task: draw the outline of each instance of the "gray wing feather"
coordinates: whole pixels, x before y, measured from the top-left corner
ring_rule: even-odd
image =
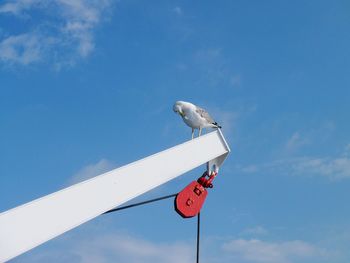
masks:
[[[200,114],[201,116],[202,117],[208,121],[208,123],[215,123],[215,122],[212,117],[211,117],[207,111],[197,106],[196,107],[196,112]]]

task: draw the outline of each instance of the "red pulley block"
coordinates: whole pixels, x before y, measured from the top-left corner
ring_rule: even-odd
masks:
[[[193,181],[187,186],[176,196],[175,201],[175,209],[182,217],[187,218],[193,217],[197,215],[200,211],[204,203],[205,199],[207,195],[207,190],[200,184],[196,181]]]
[[[215,177],[218,174],[214,172],[207,178],[208,175],[206,171],[197,181],[193,181],[188,185],[180,192],[177,195],[175,199],[175,211],[179,214],[184,218],[188,218],[196,216],[200,211],[204,203],[208,193],[205,188],[213,188],[212,182]]]

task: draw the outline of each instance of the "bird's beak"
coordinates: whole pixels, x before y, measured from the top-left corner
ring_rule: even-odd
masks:
[[[179,113],[181,116],[182,117],[186,116],[185,115],[182,111],[179,111]]]

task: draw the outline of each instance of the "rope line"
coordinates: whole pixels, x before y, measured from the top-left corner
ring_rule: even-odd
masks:
[[[122,210],[138,206],[151,203],[154,202],[166,199],[173,197],[174,197],[178,194],[173,194],[169,195],[141,202],[132,204],[130,205],[119,207],[109,210],[103,213],[104,214],[106,214]],[[196,263],[199,263],[199,256],[200,238],[200,213],[198,213],[197,218],[197,239],[196,258]]]
[[[105,212],[102,214],[105,214],[122,210],[138,206],[154,202],[166,199],[173,197],[174,197],[178,194],[171,194],[173,195],[169,195],[153,199],[137,203],[125,206],[115,208]]]
[[[199,263],[199,256],[200,240],[200,211],[197,216],[197,246],[196,259],[196,263]]]

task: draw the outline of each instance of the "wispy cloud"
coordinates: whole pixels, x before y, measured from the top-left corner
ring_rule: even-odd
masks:
[[[195,261],[195,244],[194,240],[184,240],[180,241],[172,238],[168,241],[157,241],[125,232],[117,229],[111,225],[111,221],[107,219],[101,219],[99,223],[92,222],[68,233],[52,241],[50,246],[42,246],[14,260],[14,262],[40,262],[93,263],[97,262],[101,263],[114,262],[143,263],[164,262],[171,263],[190,263]],[[249,263],[280,263],[303,262],[306,260],[318,260],[317,262],[324,262],[318,259],[327,259],[334,252],[328,249],[319,247],[313,244],[299,240],[273,242],[256,239],[228,239],[224,237],[204,237],[201,244],[201,256],[203,261],[212,263],[216,262],[225,263],[234,262]]]
[[[212,107],[209,105],[213,102],[209,101],[203,103],[203,105],[208,105],[208,107],[204,107],[210,112],[210,114],[222,127],[224,133],[228,140],[232,143],[239,141],[240,133],[239,129],[240,127],[240,123],[250,115],[256,111],[256,105],[245,105],[239,106],[235,105],[233,108],[232,104],[226,105],[222,105],[221,108],[216,107]]]
[[[0,43],[0,60],[5,62],[16,63],[20,64],[27,65],[34,62],[40,61],[45,48],[44,40],[42,40],[40,36],[34,33],[31,34],[27,33],[22,35],[11,36],[7,38]]]
[[[346,156],[340,156],[338,157],[296,157],[272,161],[267,163],[261,164],[253,164],[245,166],[238,166],[237,169],[244,173],[258,173],[262,172],[267,173],[275,173],[298,176],[322,176],[327,177],[333,180],[338,180],[348,178],[350,178],[350,158]]]
[[[259,225],[257,226],[253,226],[255,227],[248,228],[243,231],[243,234],[254,235],[265,235],[269,233],[269,231],[265,228],[263,226],[259,226]]]
[[[236,164],[235,169],[242,173],[251,174],[263,173],[266,174],[274,174],[298,176],[321,176],[326,177],[332,180],[338,180],[350,178],[350,144],[345,144],[337,154],[320,156],[310,154],[308,155],[303,155],[301,150],[306,146],[312,146],[317,142],[319,145],[321,141],[324,144],[336,127],[334,123],[330,121],[326,121],[319,128],[304,132],[294,131],[277,151],[278,155],[275,154],[275,159],[272,158],[264,162],[250,163],[244,165]]]
[[[344,155],[345,156],[350,156],[350,144],[348,144],[345,146]]]
[[[183,11],[181,7],[177,6],[174,8],[173,9],[173,10],[176,14],[180,16],[183,15]]]
[[[224,244],[222,248],[225,252],[229,253],[234,257],[244,261],[244,262],[277,263],[299,262],[303,260],[303,259],[318,258],[324,257],[327,254],[326,251],[306,242],[298,240],[282,242],[268,242],[257,239],[252,239],[248,240],[244,239],[236,239],[228,242]]]
[[[30,8],[33,6],[43,5],[44,3],[44,1],[36,0],[16,0],[12,1],[8,1],[1,6],[0,7],[0,13],[12,13],[16,15],[20,15],[22,12],[22,11]]]
[[[11,32],[7,27],[6,37],[1,40],[0,45],[0,59],[4,62],[26,65],[40,61],[53,61],[56,67],[74,64],[76,59],[87,57],[95,48],[94,31],[101,22],[103,17],[111,7],[113,0],[94,0],[90,1],[86,0],[57,0],[53,1],[35,0],[17,0],[13,1],[6,1],[0,8],[0,14],[11,14],[16,19],[15,23],[26,23],[28,18],[32,18],[32,14],[41,13],[41,20],[36,22],[34,27],[20,34]],[[33,55],[29,56],[30,52],[34,51]]]
[[[111,170],[117,166],[114,163],[110,161],[105,159],[102,159],[96,163],[92,164],[90,164],[82,168],[69,179],[68,183],[69,185],[77,183],[91,178]]]
[[[212,116],[222,127],[223,130],[228,136],[232,136],[235,130],[239,116],[240,113],[238,112],[226,110],[216,108],[208,109],[208,110]]]
[[[94,228],[85,227],[84,231],[77,231],[64,236],[55,241],[54,246],[47,248],[39,248],[26,255],[15,260],[15,262],[44,262],[59,263],[63,262],[72,263],[94,263],[121,262],[136,263],[140,262],[147,263],[159,262],[176,263],[191,263],[195,257],[193,246],[185,242],[171,241],[167,243],[163,242],[155,242],[111,229],[101,229],[100,227]]]
[[[92,262],[91,257],[100,259],[99,262],[110,262],[112,257],[115,261],[123,262],[161,262],[178,263],[193,262],[193,248],[187,244],[174,242],[170,243],[156,243],[146,240],[130,236],[110,235],[103,235],[87,242],[81,243],[76,246],[75,250],[80,256],[82,262]]]
[[[226,64],[223,56],[223,52],[221,48],[207,48],[205,49],[201,49],[194,53],[194,63],[197,68],[201,70],[201,74],[203,79],[199,81],[208,83],[211,86],[216,87],[220,85],[231,85],[231,78],[233,74],[230,70]]]
[[[350,159],[346,157],[330,158],[331,157],[325,158],[317,158],[305,157],[303,158],[298,158],[290,161],[291,166],[294,173],[298,174],[317,175],[326,176],[332,179],[341,179],[350,177]]]
[[[286,151],[290,153],[293,152],[294,152],[299,149],[303,146],[309,143],[308,139],[301,136],[302,135],[298,132],[295,132],[288,140],[285,146]]]
[[[191,69],[191,74],[193,74],[196,79],[197,84],[201,86],[201,87],[206,86],[213,88],[227,89],[236,88],[240,87],[242,83],[242,75],[235,71],[232,65],[232,61],[227,59],[227,56],[222,48],[218,47],[208,47],[196,50],[190,58],[186,61],[181,62],[177,62],[176,66],[178,70],[182,71],[186,71]]]

